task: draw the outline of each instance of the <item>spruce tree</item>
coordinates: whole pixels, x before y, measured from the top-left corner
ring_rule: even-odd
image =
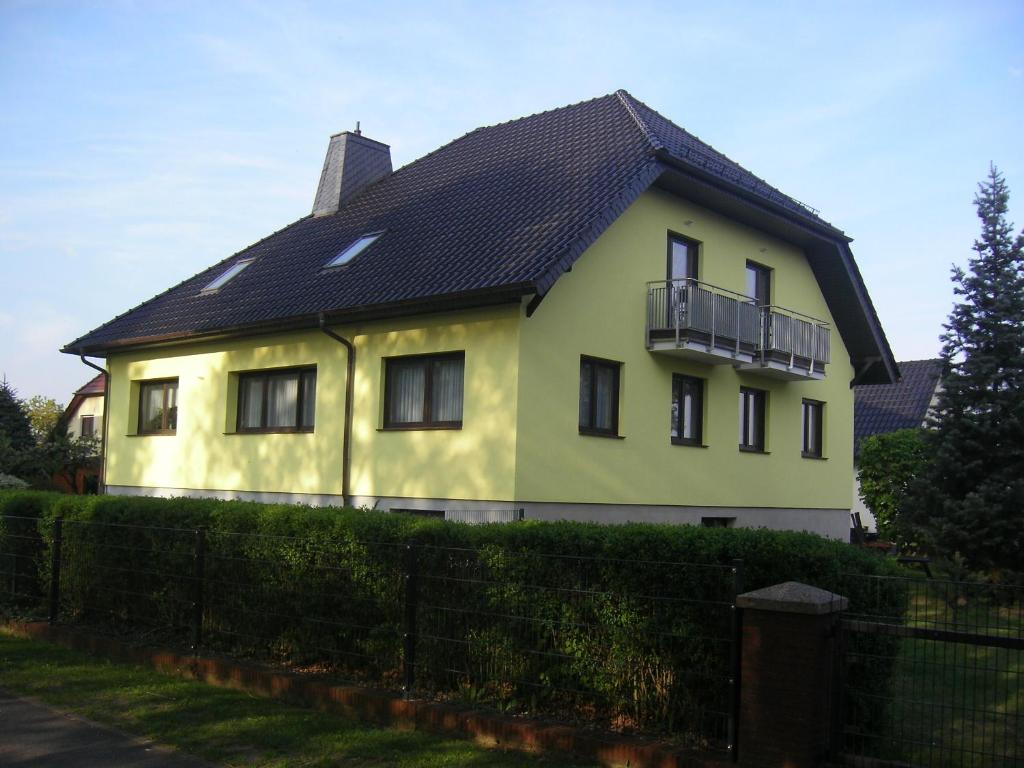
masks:
[[[30,455],[36,445],[27,414],[13,387],[4,378],[0,383],[0,473],[20,476],[30,469],[31,461]]]
[[[958,551],[975,570],[1023,569],[1024,554],[1024,233],[1014,236],[1012,224],[1007,221],[1009,192],[1001,173],[992,165],[988,179],[980,185],[975,201],[982,228],[966,271],[953,267],[955,303],[942,336],[943,386],[929,436],[934,460],[922,493],[919,522],[930,534],[935,548],[947,557]]]

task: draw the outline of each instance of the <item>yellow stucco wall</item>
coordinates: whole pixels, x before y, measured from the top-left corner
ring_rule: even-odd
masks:
[[[248,339],[204,343],[110,357],[109,366],[112,375],[107,484],[156,488],[315,494],[341,494],[346,351],[341,344],[316,331]],[[356,352],[351,489],[352,494],[509,500],[513,499],[517,377],[518,305],[501,309],[406,319],[357,327],[332,329],[354,341]],[[459,430],[382,431],[383,357],[465,350],[464,428]],[[232,434],[236,406],[232,388],[232,372],[316,364],[318,370],[314,432],[310,433]],[[175,435],[138,435],[136,431],[139,380],[178,378],[178,423]]]
[[[319,331],[199,344],[113,356],[108,360],[111,377],[108,451],[105,482],[109,485],[141,486],[159,488],[333,494],[341,492],[342,441],[345,364],[344,349]],[[312,433],[266,434],[232,434],[234,400],[231,394],[231,374],[251,370],[316,364],[318,370],[316,400],[316,430]],[[139,380],[178,378],[178,417],[176,434],[136,436]]]
[[[645,346],[646,281],[665,279],[668,231],[702,242],[698,279],[737,291],[744,291],[746,259],[773,268],[773,302],[831,322],[831,316],[803,253],[797,248],[655,189],[641,196],[559,280],[533,316],[523,321],[520,342],[518,440],[516,463],[516,498],[527,501],[815,508],[850,508],[852,461],[852,367],[839,334],[832,328],[832,359],[823,382],[785,382],[736,371],[729,365],[707,366],[649,352]],[[620,440],[578,434],[579,364],[581,354],[621,361]],[[706,378],[704,448],[670,444],[671,373],[676,372]],[[738,390],[741,384],[769,391],[766,455],[738,451]],[[801,398],[826,401],[824,448],[826,461],[801,458]]]
[[[514,478],[519,307],[511,305],[495,309],[396,320],[358,328],[342,329],[356,339],[357,367],[353,427],[352,493],[358,496],[394,496],[422,498],[513,500]],[[383,358],[411,354],[434,353],[465,350],[463,429],[454,430],[383,430]]]

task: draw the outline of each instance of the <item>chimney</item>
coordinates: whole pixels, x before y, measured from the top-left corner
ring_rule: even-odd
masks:
[[[344,132],[331,136],[312,212],[315,217],[333,214],[346,202],[367,187],[392,172],[389,146],[362,136],[357,124],[356,132]]]

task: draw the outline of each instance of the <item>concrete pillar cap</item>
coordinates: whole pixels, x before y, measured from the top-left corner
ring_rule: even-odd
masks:
[[[845,597],[813,586],[791,581],[745,593],[736,597],[736,604],[739,608],[788,613],[821,615],[843,611],[848,608],[849,600]]]

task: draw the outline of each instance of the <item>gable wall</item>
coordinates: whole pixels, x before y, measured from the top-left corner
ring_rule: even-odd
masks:
[[[848,384],[854,374],[845,347],[833,327],[826,380],[819,382],[784,382],[736,371],[729,365],[709,366],[649,352],[645,346],[646,281],[665,279],[668,230],[702,242],[699,279],[736,291],[744,291],[747,258],[773,268],[773,302],[830,321],[831,317],[807,261],[800,249],[656,189],[643,194],[555,284],[532,318],[524,319],[521,329],[516,497],[522,501],[579,503],[848,510],[851,504],[852,428],[853,398]],[[621,361],[620,439],[579,435],[578,420],[580,354]],[[676,372],[706,378],[704,448],[670,444],[671,373]],[[738,451],[738,388],[743,385],[769,390],[767,455]],[[801,458],[801,397],[826,401],[825,461]],[[629,516],[628,509],[608,515]]]

